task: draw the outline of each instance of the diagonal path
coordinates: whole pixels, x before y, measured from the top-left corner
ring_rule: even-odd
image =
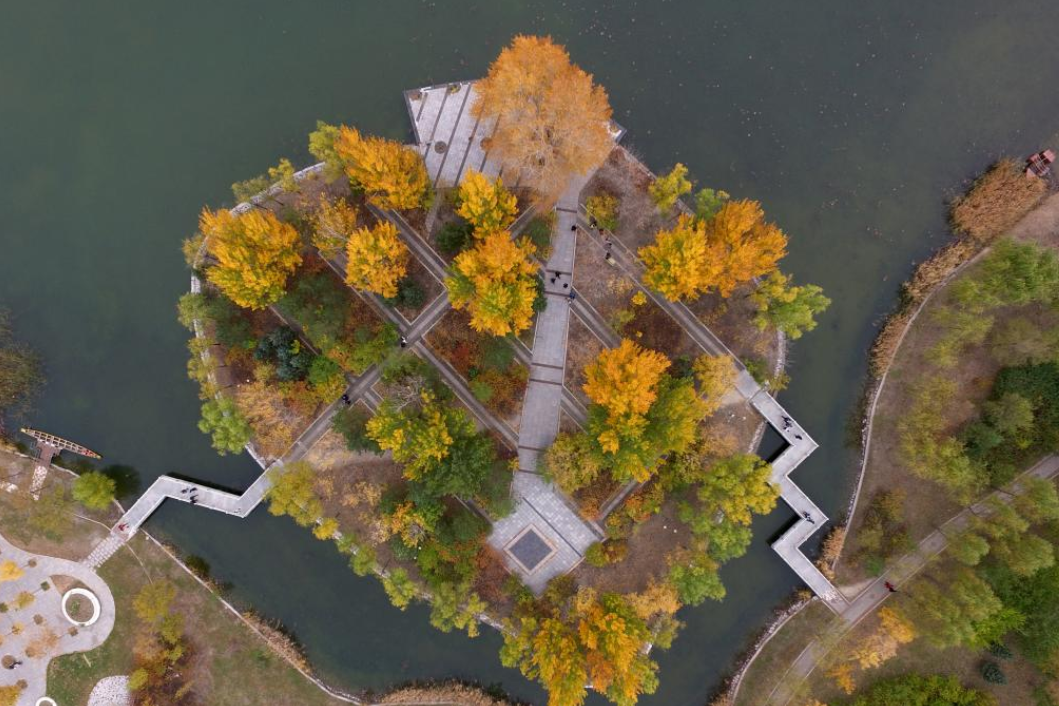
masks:
[[[588,547],[602,538],[601,530],[581,518],[559,491],[538,473],[539,455],[551,445],[558,433],[561,411],[564,407],[564,376],[569,318],[572,302],[562,285],[571,283],[576,247],[575,221],[578,196],[587,176],[574,181],[559,200],[551,243],[552,251],[544,271],[546,306],[537,316],[532,352],[530,358],[530,379],[526,389],[518,440],[519,469],[512,485],[517,498],[514,513],[494,523],[488,542],[504,554],[509,567],[521,576],[526,584],[536,592],[542,591],[550,579],[568,572],[581,562]],[[532,531],[552,548],[552,554],[532,566],[521,561],[509,547],[516,546],[521,537]]]
[[[1012,494],[1004,490],[997,490],[974,505],[965,509],[951,518],[921,541],[916,548],[891,564],[875,581],[849,602],[847,608],[840,613],[843,622],[840,634],[844,634],[855,627],[862,619],[881,605],[891,594],[885,583],[901,586],[912,578],[948,547],[949,539],[967,527],[976,516],[988,516],[990,512],[987,501],[996,498],[1009,503]],[[790,665],[771,694],[768,703],[778,706],[786,706],[797,694],[799,685],[810,676],[820,662],[835,645],[835,635],[829,634],[815,637]],[[1017,492],[1021,480],[1031,477],[1050,479],[1059,474],[1059,456],[1051,455],[1043,459],[1013,482],[1010,487]]]

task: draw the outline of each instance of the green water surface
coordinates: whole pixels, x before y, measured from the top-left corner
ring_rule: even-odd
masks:
[[[605,2],[478,0],[143,2],[3,2],[0,24],[0,301],[15,310],[18,329],[47,359],[50,384],[31,419],[36,426],[73,438],[139,470],[143,488],[159,473],[180,473],[241,489],[259,472],[248,457],[219,459],[198,431],[195,387],[185,379],[185,333],[174,320],[174,301],[189,285],[178,243],[193,230],[200,207],[230,203],[228,184],[259,172],[283,155],[306,165],[305,136],[319,118],[403,139],[410,134],[401,89],[479,76],[514,33],[551,33],[607,88],[628,144],[656,170],[680,160],[704,184],[758,199],[792,237],[784,269],[823,286],[835,302],[816,331],[793,346],[790,369],[794,382],[781,399],[822,445],[794,477],[833,517],[845,509],[853,475],[844,426],[860,390],[873,324],[891,303],[910,267],[945,240],[944,199],[998,154],[1022,155],[1052,142],[1059,127],[1058,65],[1053,32],[1059,24],[1059,4],[1034,0],[934,0],[929,3],[755,0],[614,0]],[[148,526],[210,562],[218,579],[233,582],[235,597],[292,628],[325,678],[347,689],[376,688],[415,678],[455,676],[501,684],[514,694],[542,704],[542,693],[496,660],[500,640],[491,630],[476,640],[434,631],[423,608],[391,609],[377,581],[355,578],[331,546],[260,509],[245,522],[170,503]],[[670,652],[659,654],[661,689],[642,703],[699,706],[736,655],[798,581],[766,544],[793,519],[785,506],[758,522],[752,551],[724,569],[728,600],[682,611],[687,626]]]

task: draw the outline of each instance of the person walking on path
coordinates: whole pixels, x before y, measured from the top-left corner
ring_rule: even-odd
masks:
[[[407,347],[408,342],[406,337],[402,335],[400,338],[400,346],[402,349]]]
[[[813,524],[815,524],[815,520],[812,518],[811,514],[807,511],[803,513],[803,518],[807,521]]]
[[[575,300],[576,300],[576,293],[572,291],[571,291],[568,296],[571,303]]]
[[[889,581],[884,581],[884,585],[890,593],[897,593],[898,589]]]

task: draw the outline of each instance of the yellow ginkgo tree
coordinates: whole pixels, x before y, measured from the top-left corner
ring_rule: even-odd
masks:
[[[294,227],[279,220],[272,212],[261,209],[251,209],[237,215],[227,210],[211,211],[205,208],[200,217],[200,230],[204,237],[207,250],[216,263],[208,268],[206,277],[237,305],[252,309],[262,309],[274,303],[284,295],[288,279],[302,261],[300,235]]]
[[[505,189],[500,178],[491,181],[479,171],[470,170],[458,189],[458,205],[457,213],[473,225],[476,233],[489,233],[505,229],[514,221],[517,210],[517,201],[514,195]]]
[[[531,258],[536,248],[524,239],[515,242],[508,231],[495,231],[477,239],[474,247],[458,255],[445,282],[453,308],[460,310],[467,309],[471,317],[471,325],[475,330],[498,336],[517,334],[529,327],[533,314],[533,305],[537,295],[537,288],[535,276],[538,266]]]
[[[408,249],[398,236],[397,228],[391,222],[383,221],[371,228],[363,227],[353,232],[346,245],[347,259],[346,282],[355,288],[374,293],[387,298],[395,297],[398,292],[398,283],[406,275],[409,256]]]
[[[336,154],[352,183],[366,192],[369,201],[382,208],[400,210],[417,208],[428,203],[432,193],[431,186],[422,157],[413,149],[398,142],[379,137],[363,136],[357,129],[341,126],[333,147]]]

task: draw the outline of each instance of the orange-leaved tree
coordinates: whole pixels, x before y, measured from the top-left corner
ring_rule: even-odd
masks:
[[[200,230],[204,237],[208,253],[217,262],[207,270],[207,278],[237,305],[252,309],[263,309],[283,297],[289,277],[301,262],[301,238],[294,227],[279,220],[272,212],[261,209],[252,209],[237,215],[227,210],[213,212],[205,208],[200,217]]]
[[[379,137],[363,136],[357,129],[341,126],[334,144],[334,150],[352,183],[365,191],[370,201],[381,208],[398,210],[413,209],[427,204],[431,197],[431,185],[421,156],[413,149],[394,141]]]
[[[363,227],[353,232],[346,245],[347,262],[346,281],[351,286],[389,298],[396,296],[398,291],[398,283],[406,274],[409,255],[407,247],[399,238],[396,226],[387,221],[381,221],[371,228]]]
[[[498,156],[511,173],[520,173],[522,182],[534,188],[540,202],[547,204],[557,199],[574,176],[585,174],[603,162],[613,145],[609,129],[611,111],[605,90],[593,84],[592,76],[570,62],[568,53],[548,37],[517,36],[492,64],[486,77],[476,84],[477,97],[471,111],[476,117],[496,120],[489,142],[489,152]]]
[[[763,211],[759,202],[751,200],[728,201],[706,225],[706,235],[709,248],[707,259],[710,270],[707,280],[707,287],[716,289],[724,297],[728,297],[737,286],[775,270],[780,259],[786,255],[787,238],[779,226],[765,221]]]
[[[671,300],[692,299],[709,290],[715,290],[723,297],[728,297],[740,285],[776,269],[778,262],[786,253],[786,235],[774,224],[766,222],[760,204],[751,200],[727,201],[712,219],[705,221],[682,215],[672,229],[659,231],[654,244],[641,248],[639,253],[646,266],[645,282]]]
[[[470,170],[460,185],[458,192],[459,205],[457,213],[473,225],[477,234],[493,232],[507,228],[514,220],[517,212],[517,204],[515,196],[504,188],[502,181],[499,177],[493,182],[478,171]]]
[[[537,294],[535,274],[539,266],[530,259],[536,248],[525,239],[514,241],[508,231],[496,231],[477,239],[474,247],[461,253],[455,258],[449,276],[445,280],[451,303],[458,310],[466,309],[470,312],[472,329],[498,336],[518,333],[529,327],[533,314],[533,307]]]

